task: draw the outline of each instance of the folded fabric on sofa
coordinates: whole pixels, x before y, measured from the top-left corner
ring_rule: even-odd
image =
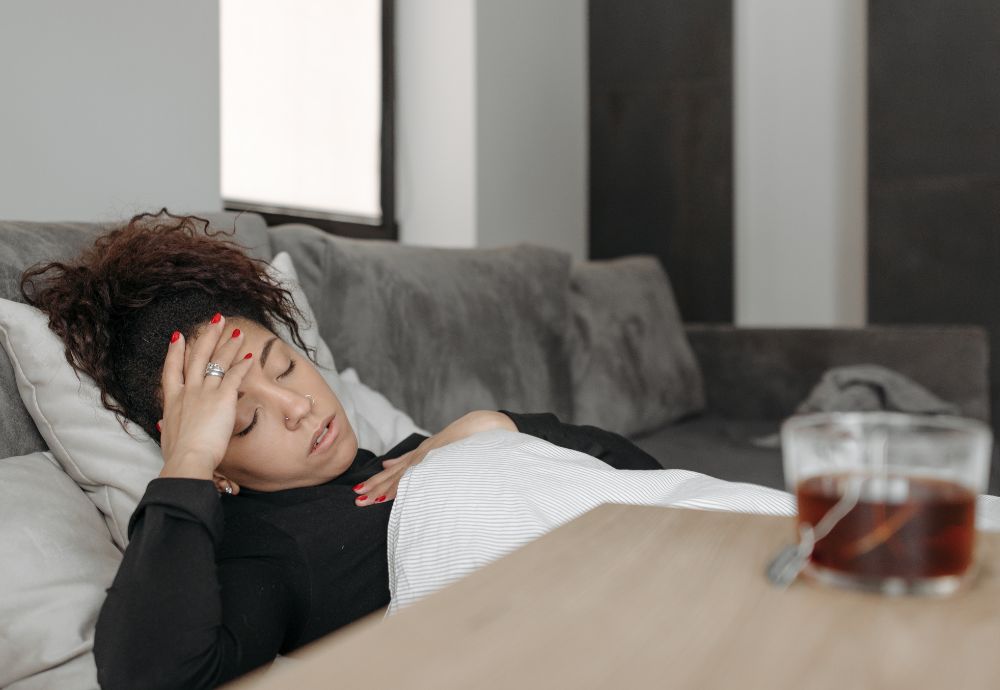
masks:
[[[917,414],[939,414],[956,415],[960,413],[958,406],[941,399],[916,382],[897,372],[882,366],[870,364],[835,367],[827,371],[805,401],[798,406],[796,414],[839,411],[894,411]]]
[[[933,414],[957,415],[962,412],[957,405],[944,401],[913,380],[889,368],[872,364],[860,364],[832,368],[826,371],[807,397],[795,410],[795,415],[825,412],[859,412],[888,411],[915,414]],[[781,443],[779,434],[773,434],[751,440],[754,445],[765,448],[779,448]]]

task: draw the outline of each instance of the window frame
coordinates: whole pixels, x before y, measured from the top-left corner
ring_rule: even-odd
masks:
[[[331,234],[355,238],[393,240],[398,242],[398,225],[396,221],[395,192],[395,0],[381,0],[381,74],[382,78],[380,140],[380,186],[381,224],[376,224],[370,219],[343,213],[331,213],[223,199],[224,209],[228,211],[245,211],[257,213],[263,217],[268,226],[290,223],[305,223]]]

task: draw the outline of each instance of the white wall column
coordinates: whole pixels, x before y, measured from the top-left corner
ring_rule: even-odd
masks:
[[[570,252],[577,260],[586,258],[588,242],[588,195],[587,2],[583,0],[479,0],[477,7],[477,175],[478,229],[480,246],[494,246],[522,242],[541,244]]]
[[[397,217],[400,227],[400,240],[407,244],[464,247],[476,247],[475,50],[475,0],[404,0],[396,4],[396,169]]]
[[[397,203],[402,243],[457,247],[494,246],[526,241],[564,250],[581,259],[587,253],[587,88],[586,1],[582,0],[417,0],[397,3]]]
[[[850,326],[866,323],[866,18],[867,0],[735,0],[735,248],[736,322],[741,325]]]

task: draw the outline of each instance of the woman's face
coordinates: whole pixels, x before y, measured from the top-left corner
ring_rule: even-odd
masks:
[[[227,326],[240,329],[245,334],[240,355],[251,352],[255,363],[239,387],[236,418],[231,440],[217,473],[239,486],[262,491],[269,491],[321,484],[345,472],[354,460],[358,447],[356,436],[339,401],[312,362],[268,330],[254,322],[238,318],[227,319]],[[314,444],[318,434],[321,442]]]

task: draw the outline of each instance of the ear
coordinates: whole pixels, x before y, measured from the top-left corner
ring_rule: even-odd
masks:
[[[233,495],[238,495],[240,488],[236,482],[229,479],[217,472],[213,474],[213,481],[219,494],[226,493]]]

